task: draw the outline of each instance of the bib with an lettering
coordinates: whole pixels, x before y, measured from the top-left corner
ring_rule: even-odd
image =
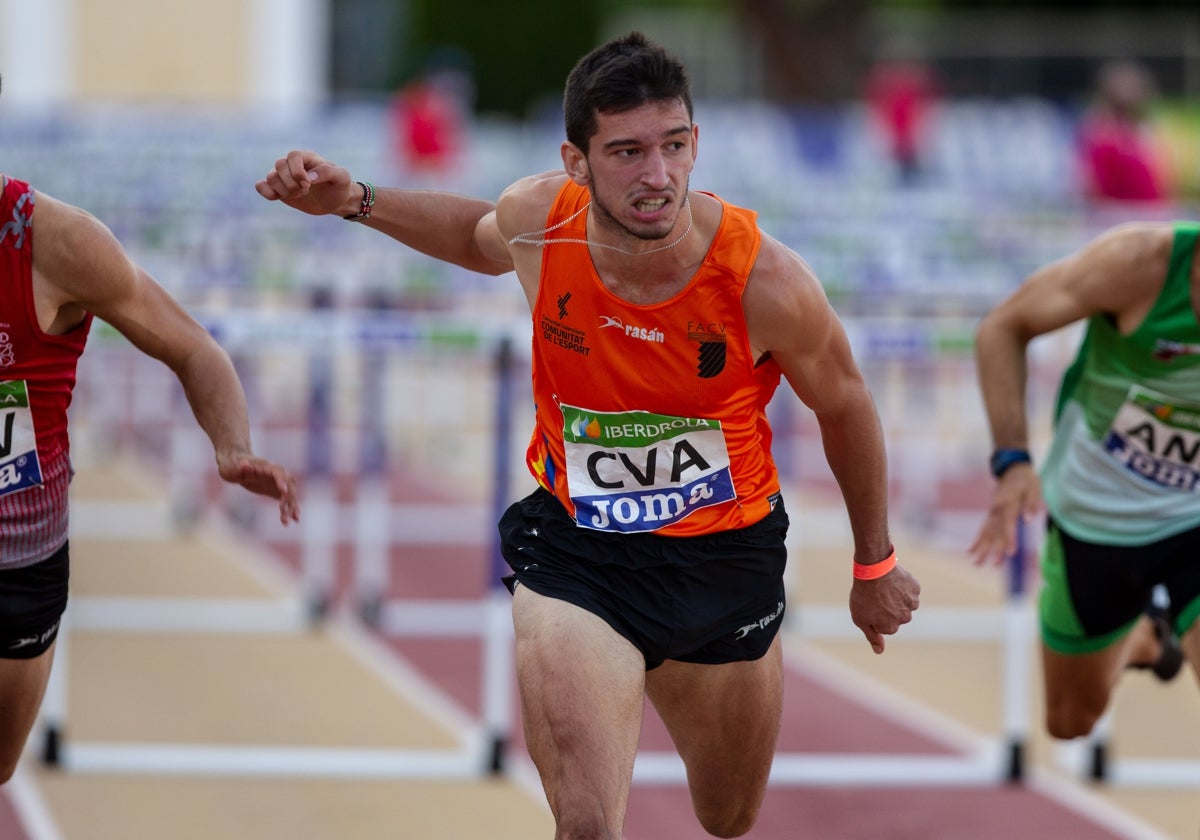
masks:
[[[1161,487],[1196,492],[1200,491],[1200,405],[1164,396],[1135,384],[1131,388],[1103,439],[1104,450],[1127,469],[1144,479]]]
[[[735,499],[729,456],[720,421],[670,416],[641,411],[600,412],[563,404],[562,409],[568,487],[579,526],[597,530],[627,533],[655,531],[684,518],[696,510]]]
[[[0,495],[5,495],[42,484],[42,475],[36,447],[36,437],[25,381],[0,381]]]

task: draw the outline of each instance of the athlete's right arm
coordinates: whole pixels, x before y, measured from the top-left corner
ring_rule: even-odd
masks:
[[[1145,315],[1167,270],[1163,246],[1169,254],[1170,228],[1162,225],[1124,225],[1106,232],[1080,250],[1035,270],[1010,297],[1000,303],[984,317],[977,328],[975,347],[978,380],[995,448],[1028,449],[1026,392],[1027,376],[1026,348],[1033,339],[1089,317],[1106,312],[1120,325],[1131,327]],[[978,563],[1001,562],[1015,550],[1018,517],[1035,513],[1042,505],[1040,482],[1032,464],[1018,464],[1008,469],[996,483],[990,508],[970,551]]]
[[[484,274],[497,275],[512,271],[515,267],[508,243],[497,222],[497,205],[489,201],[445,192],[374,187],[374,200],[369,217],[360,222],[424,254]],[[365,190],[347,169],[308,151],[293,151],[278,160],[266,176],[255,185],[256,191],[267,200],[277,200],[303,212],[315,215],[353,216],[361,210]],[[506,192],[509,208],[515,204],[511,197],[523,195],[518,182]]]
[[[86,311],[110,324],[143,353],[164,363],[175,373],[198,423],[211,440],[219,476],[250,491],[277,499],[283,524],[299,519],[295,481],[284,467],[253,454],[245,396],[237,371],[224,348],[154,278],[132,261],[111,231],[90,213],[39,192],[33,232],[33,285],[39,324],[47,331],[57,335],[78,327]]]

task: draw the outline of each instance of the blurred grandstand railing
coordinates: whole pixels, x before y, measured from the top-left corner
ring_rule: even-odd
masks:
[[[989,444],[969,359],[974,322],[1036,266],[1075,249],[1108,224],[1135,218],[1196,215],[1183,206],[1094,209],[1083,203],[1074,164],[1070,117],[1045,102],[1029,99],[1009,102],[955,101],[939,106],[925,176],[902,186],[862,107],[792,112],[759,104],[697,104],[702,149],[692,184],[758,210],[764,229],[799,252],[814,267],[843,317],[875,392],[890,440],[901,513],[931,525],[939,483],[986,478],[981,469]],[[248,112],[89,107],[65,112],[5,114],[0,126],[5,171],[101,217],[151,273],[225,340],[247,374],[256,424],[273,431],[259,445],[302,471],[308,460],[284,427],[302,428],[309,407],[300,397],[332,325],[397,316],[449,324],[505,323],[518,332],[527,318],[523,297],[512,278],[485,277],[428,259],[359,226],[304,216],[258,198],[252,184],[289,148],[312,148],[376,182],[436,188],[490,197],[523,173],[558,167],[559,124],[475,122],[460,165],[440,176],[406,171],[393,153],[388,110],[370,103],[345,105],[268,126]],[[441,346],[401,362],[408,349],[339,346],[330,398],[343,405],[372,391],[347,391],[358,353],[384,353],[373,374],[437,381],[440,390],[382,407],[390,456],[422,469],[436,439],[448,439],[448,416],[490,418],[479,387],[452,388],[472,378],[441,367],[473,363]],[[156,423],[165,403],[148,383],[171,387],[169,377],[143,370],[150,363],[131,361],[140,377],[116,428],[94,432],[147,450],[163,444],[152,431],[130,427]],[[816,435],[804,413],[781,406],[780,462],[815,480],[824,460],[806,454]],[[1043,416],[1073,335],[1042,342],[1035,356],[1031,400]],[[75,417],[105,424],[106,389],[89,387],[90,374],[82,377]],[[452,454],[467,465],[480,450],[458,439]]]

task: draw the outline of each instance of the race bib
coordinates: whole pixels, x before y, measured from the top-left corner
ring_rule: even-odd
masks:
[[[42,476],[36,448],[36,438],[25,381],[0,381],[0,495],[4,495],[42,484]]]
[[[576,522],[581,526],[604,531],[628,533],[654,531],[686,517],[695,510],[736,499],[722,424],[715,420],[669,416],[640,411],[610,413],[593,411],[563,404],[562,408],[568,489],[576,511]]]
[[[1103,439],[1104,450],[1126,469],[1155,484],[1166,488],[1196,492],[1200,491],[1200,405],[1160,395],[1134,384]]]

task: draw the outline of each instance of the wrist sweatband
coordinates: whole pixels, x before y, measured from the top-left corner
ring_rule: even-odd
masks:
[[[1013,466],[1024,463],[1031,463],[1030,453],[1024,448],[998,448],[992,454],[989,460],[989,467],[994,477],[998,479]]]
[[[861,564],[854,561],[853,570],[854,578],[860,580],[873,580],[888,574],[896,566],[897,560],[894,546],[889,555],[881,561],[873,564]]]

